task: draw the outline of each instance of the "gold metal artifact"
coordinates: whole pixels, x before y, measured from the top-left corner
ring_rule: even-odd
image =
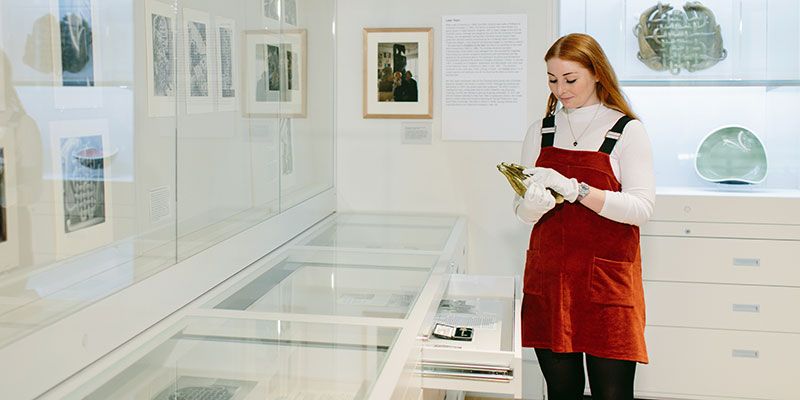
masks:
[[[530,176],[522,172],[526,169],[526,167],[513,163],[506,163],[504,162],[497,165],[497,169],[504,175],[513,189],[520,197],[524,197],[527,188],[523,181]],[[557,204],[561,203],[565,200],[562,195],[549,188],[546,189],[554,196]]]

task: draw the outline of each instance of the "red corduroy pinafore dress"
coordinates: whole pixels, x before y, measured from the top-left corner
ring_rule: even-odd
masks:
[[[582,352],[599,357],[648,363],[644,337],[645,311],[638,227],[613,221],[605,218],[579,203],[564,202],[548,212],[534,226],[531,234],[524,275],[524,295],[522,309],[522,343],[524,347],[548,348],[555,352]],[[572,151],[544,145],[535,165],[554,169],[566,177],[576,179],[600,190],[620,191],[621,185],[614,175],[609,160],[610,149],[599,151]]]

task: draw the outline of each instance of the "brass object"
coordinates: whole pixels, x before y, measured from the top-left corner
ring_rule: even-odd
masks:
[[[723,47],[720,25],[716,21],[713,11],[698,1],[689,1],[684,4],[683,9],[674,9],[668,4],[659,3],[643,11],[634,30],[639,46],[638,59],[651,69],[658,71],[668,71],[676,76],[682,69],[693,72],[711,67],[726,58],[727,52]]]
[[[530,176],[522,172],[527,168],[517,164],[504,162],[497,165],[497,169],[504,175],[513,189],[520,197],[524,197],[527,188],[523,181]],[[553,195],[557,204],[563,203],[564,199],[562,195],[549,188],[546,189]]]

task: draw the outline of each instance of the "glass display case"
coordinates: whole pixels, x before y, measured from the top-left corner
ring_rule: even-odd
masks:
[[[335,1],[285,1],[281,8],[278,1],[165,0],[0,0],[0,348],[262,223],[268,223],[325,192],[332,192],[334,145],[334,33]]]
[[[335,220],[328,226],[301,244],[310,247],[338,248],[399,250],[406,251],[440,252],[444,250],[448,240],[458,220],[456,216],[436,215],[401,215],[357,214],[337,213]]]
[[[708,0],[700,2],[661,2],[642,0],[615,0],[600,3],[580,0],[560,0],[559,5],[559,33],[584,32],[592,35],[600,42],[614,67],[624,91],[647,130],[653,146],[658,195],[689,195],[791,199],[800,197],[800,138],[796,128],[800,122],[800,52],[800,4],[790,0]]]
[[[290,321],[187,317],[132,353],[116,362],[99,376],[83,385],[65,398],[70,399],[149,399],[156,400],[213,398],[227,400],[264,399],[298,399],[313,398],[337,400],[368,399],[400,332],[400,328],[313,323]]]
[[[436,270],[439,257],[435,256],[401,254],[367,254],[336,250],[332,251],[291,250],[284,256],[274,258],[253,270],[238,283],[213,299],[205,306],[218,310],[226,310],[265,313],[282,313],[406,319],[431,275]]]

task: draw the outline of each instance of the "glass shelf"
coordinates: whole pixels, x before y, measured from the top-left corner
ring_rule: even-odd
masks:
[[[413,307],[420,292],[425,285],[438,260],[435,256],[371,254],[352,254],[336,251],[296,251],[276,263],[269,263],[257,269],[237,284],[212,300],[208,306],[220,310],[230,310],[269,313],[286,313],[404,319]]]
[[[200,393],[215,394],[229,400],[319,398],[339,400],[368,398],[399,333],[397,328],[292,322],[276,320],[261,321],[214,318],[186,318],[160,336],[118,362],[71,394],[67,399],[140,399],[167,400]],[[337,366],[335,372],[330,369],[331,365]]]
[[[458,217],[452,216],[418,216],[355,214],[337,214],[330,227],[323,229],[302,245],[316,247],[400,250],[410,250],[442,252],[456,223]]]

